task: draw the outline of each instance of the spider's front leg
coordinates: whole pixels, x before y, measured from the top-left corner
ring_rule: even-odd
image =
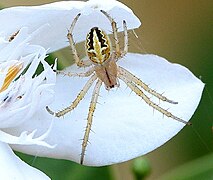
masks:
[[[144,94],[142,90],[138,88],[138,86],[131,80],[133,79],[130,79],[126,76],[122,75],[124,74],[119,73],[119,78],[126,83],[129,88],[144,100],[145,102],[156,110],[163,114],[164,115],[175,120],[188,125],[192,125],[191,124],[190,122],[187,122],[180,118],[176,116],[175,116],[170,112],[165,109],[164,109],[150,100],[150,98],[145,94]]]
[[[46,106],[46,110],[52,115],[56,117],[60,117],[63,116],[74,109],[75,108],[76,108],[79,103],[84,97],[91,86],[92,86],[93,82],[97,79],[97,75],[95,73],[87,82],[83,88],[77,96],[75,100],[71,103],[71,105],[62,110],[58,112],[55,112],[51,110],[48,106]]]
[[[161,94],[160,94],[154,90],[150,88],[148,88],[150,87],[134,75],[125,69],[119,66],[118,69],[120,74],[126,78],[130,81],[131,81],[139,86],[149,93],[153,95],[159,99],[160,100],[173,104],[178,104],[178,103],[169,99]]]
[[[100,80],[98,80],[94,88],[91,101],[90,104],[89,111],[87,119],[87,124],[83,140],[82,147],[81,158],[80,163],[83,164],[85,153],[89,138],[89,136],[91,129],[93,117],[94,111],[95,111],[98,98],[100,90],[102,83],[102,81]]]
[[[75,44],[73,37],[73,33],[72,35],[74,27],[81,14],[80,12],[74,19],[71,25],[69,30],[68,31],[67,37],[69,41],[72,52],[75,62],[78,65],[76,66],[83,67],[90,66],[91,64],[91,62],[89,60],[85,61],[84,61],[81,59],[80,59],[76,49]]]

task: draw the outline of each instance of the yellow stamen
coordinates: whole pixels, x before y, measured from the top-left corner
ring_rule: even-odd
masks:
[[[18,63],[14,65],[13,65],[9,68],[3,84],[1,88],[0,89],[0,93],[8,88],[8,87],[12,81],[20,71],[21,70],[23,66],[22,63]]]

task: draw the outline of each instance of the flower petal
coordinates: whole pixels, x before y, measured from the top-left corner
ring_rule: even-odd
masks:
[[[51,125],[47,131],[43,134],[40,136],[36,138],[34,136],[37,131],[38,130],[35,130],[30,133],[26,131],[23,131],[19,137],[11,135],[0,130],[0,142],[3,142],[9,144],[29,145],[35,145],[44,146],[49,148],[53,148],[57,145],[50,146],[52,145],[47,144],[44,140],[49,134],[50,130],[51,132],[52,125],[51,123]]]
[[[92,131],[89,138],[89,143],[87,147],[84,164],[95,166],[101,166],[125,161],[147,153],[155,149],[163,144],[178,133],[184,126],[184,124],[175,120],[166,117],[146,104],[141,98],[131,92],[123,82],[119,82],[122,83],[118,89],[113,89],[108,92],[103,86],[101,90],[92,126]],[[175,115],[188,122],[198,105],[201,97],[204,84],[198,79],[186,68],[180,65],[170,63],[163,58],[154,55],[128,54],[117,63],[131,72],[158,92],[161,93],[165,92],[165,96],[173,100],[178,102],[178,104],[172,104],[164,102],[160,102],[157,98],[151,96],[151,100],[157,103],[162,107],[167,109]],[[57,144],[56,148],[52,149],[48,149],[44,147],[26,146],[12,146],[17,150],[35,155],[39,151],[39,156],[43,156],[68,159],[78,162],[80,161],[80,157],[82,140],[85,130],[89,104],[91,100],[92,87],[84,98],[80,103],[76,109],[72,112],[65,115],[64,118],[56,118],[49,136],[47,137],[46,142],[50,144]],[[49,105],[51,109],[60,110],[69,105],[76,97],[88,79],[89,78],[70,77],[58,76],[56,86],[55,101]],[[25,121],[24,124],[15,129],[9,129],[9,131],[18,133],[23,131],[22,127],[28,127],[29,130],[38,129],[38,134],[42,134],[49,125],[51,120],[55,118],[48,114],[45,109],[36,113],[30,121]],[[73,72],[80,71],[74,64],[67,70]]]
[[[35,113],[39,107],[45,107],[45,105],[51,101],[52,97],[53,90],[53,86],[55,81],[55,74],[52,70],[50,66],[44,60],[46,55],[46,51],[42,48],[39,50],[43,51],[34,56],[32,63],[25,74],[21,76],[18,80],[14,81],[7,89],[0,94],[0,111],[1,115],[0,119],[1,123],[0,127],[3,128],[14,126],[21,123],[27,119],[31,117],[31,115]],[[42,63],[45,69],[41,74],[33,78],[35,72],[40,61]],[[44,81],[45,79],[47,79],[45,84]],[[42,98],[42,100],[38,98]]]
[[[121,3],[114,0],[102,0],[101,2],[98,0],[91,0],[86,2],[72,1],[65,1],[48,4],[40,6],[26,7],[15,7],[4,9],[0,11],[0,17],[1,27],[0,31],[2,36],[8,37],[8,38],[23,27],[29,27],[29,34],[40,28],[46,29],[42,30],[30,43],[40,45],[47,49],[50,48],[51,52],[64,47],[68,46],[66,35],[69,28],[75,16],[80,12],[82,13],[82,17],[79,20],[74,31],[75,37],[75,42],[84,41],[89,28],[99,25],[99,27],[106,29],[111,31],[111,27],[109,22],[105,16],[101,12],[100,14],[100,9],[102,9],[109,12],[112,17],[116,17],[116,22],[118,23],[118,27],[122,27],[123,18],[128,24],[128,28],[131,29],[136,28],[140,26],[140,22],[139,20],[128,7]]]
[[[1,153],[0,160],[0,179],[14,179],[18,180],[29,179],[36,180],[43,179],[41,180],[50,179],[45,174],[38,170],[32,167],[25,163],[15,155],[9,146],[9,145],[0,142],[0,155]]]

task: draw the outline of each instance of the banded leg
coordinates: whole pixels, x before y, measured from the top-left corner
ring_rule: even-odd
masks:
[[[144,90],[153,95],[159,99],[166,102],[173,104],[177,104],[179,103],[171,100],[170,100],[166,97],[161,94],[158,93],[154,90],[148,87],[148,85],[144,83],[138,78],[134,75],[125,69],[119,66],[118,69],[121,74],[122,75],[127,79],[129,80],[127,81],[131,81],[133,82],[144,89]]]
[[[121,55],[120,47],[119,42],[117,29],[117,25],[113,18],[105,11],[104,10],[100,10],[109,20],[111,23],[113,34],[113,36],[115,41],[115,45],[116,49],[115,47],[116,51],[116,59],[120,57]]]
[[[77,77],[75,76],[80,77],[87,77],[91,75],[93,74],[91,73],[93,73],[95,69],[94,68],[90,68],[89,70],[83,73],[74,73],[70,72],[58,71],[57,69],[56,73],[59,74],[66,76],[73,77]]]
[[[75,25],[81,14],[80,12],[74,19],[71,25],[69,30],[68,31],[67,37],[69,41],[70,45],[73,55],[75,62],[78,65],[76,66],[83,67],[90,66],[91,64],[92,63],[88,60],[89,61],[84,61],[80,59],[75,46],[75,42],[74,42],[72,33]]]
[[[87,124],[83,140],[82,147],[81,158],[80,163],[83,164],[85,153],[89,138],[89,136],[91,129],[93,117],[94,111],[95,111],[98,98],[100,90],[101,84],[102,86],[102,81],[100,80],[98,80],[93,91],[92,98],[90,104],[89,111],[87,119]]]
[[[47,105],[46,108],[46,110],[52,115],[56,117],[60,117],[63,116],[74,109],[75,108],[76,108],[79,103],[84,97],[89,89],[92,85],[95,80],[97,79],[97,75],[95,73],[87,82],[83,88],[80,92],[77,97],[72,103],[71,105],[64,109],[58,112],[54,112],[51,110],[50,109]]]
[[[150,100],[150,98],[145,95],[142,90],[141,90],[136,86],[138,85],[136,85],[125,77],[121,75],[119,75],[119,78],[125,82],[129,88],[139,96],[149,105],[155,109],[168,117],[183,123],[189,125],[191,125],[191,123],[189,122],[184,121],[184,120],[173,115],[173,114],[166,110],[162,108]]]

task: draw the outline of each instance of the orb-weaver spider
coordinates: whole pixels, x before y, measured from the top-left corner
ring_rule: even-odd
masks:
[[[168,102],[168,103],[177,104],[177,103],[158,93],[154,90],[150,88],[138,78],[131,73],[125,69],[117,65],[116,62],[120,59],[125,56],[128,51],[128,36],[126,23],[127,22],[123,21],[124,36],[124,49],[121,51],[117,33],[117,27],[116,23],[112,17],[105,11],[101,10],[102,13],[108,18],[110,22],[112,27],[113,37],[115,41],[115,50],[112,50],[111,42],[107,34],[101,29],[97,27],[92,28],[87,35],[85,45],[87,55],[89,59],[87,60],[81,60],[78,55],[73,38],[72,32],[77,21],[81,14],[79,13],[74,19],[69,30],[67,35],[76,64],[80,67],[84,67],[91,66],[91,67],[87,72],[83,73],[66,73],[62,71],[56,71],[59,73],[70,76],[75,76],[86,77],[91,76],[85,85],[71,105],[62,110],[58,112],[53,112],[48,106],[46,108],[48,112],[56,117],[60,117],[71,111],[76,108],[79,103],[84,97],[87,92],[95,81],[96,81],[91,100],[88,114],[87,119],[87,124],[83,139],[80,163],[83,164],[86,149],[88,142],[92,124],[93,116],[96,106],[100,90],[102,84],[103,82],[107,90],[119,86],[119,79],[126,83],[128,87],[146,102],[147,104],[163,114],[164,115],[178,121],[187,124],[191,124],[175,116],[165,109],[162,108],[158,105],[150,100],[150,99],[140,88],[155,96],[160,100]]]

